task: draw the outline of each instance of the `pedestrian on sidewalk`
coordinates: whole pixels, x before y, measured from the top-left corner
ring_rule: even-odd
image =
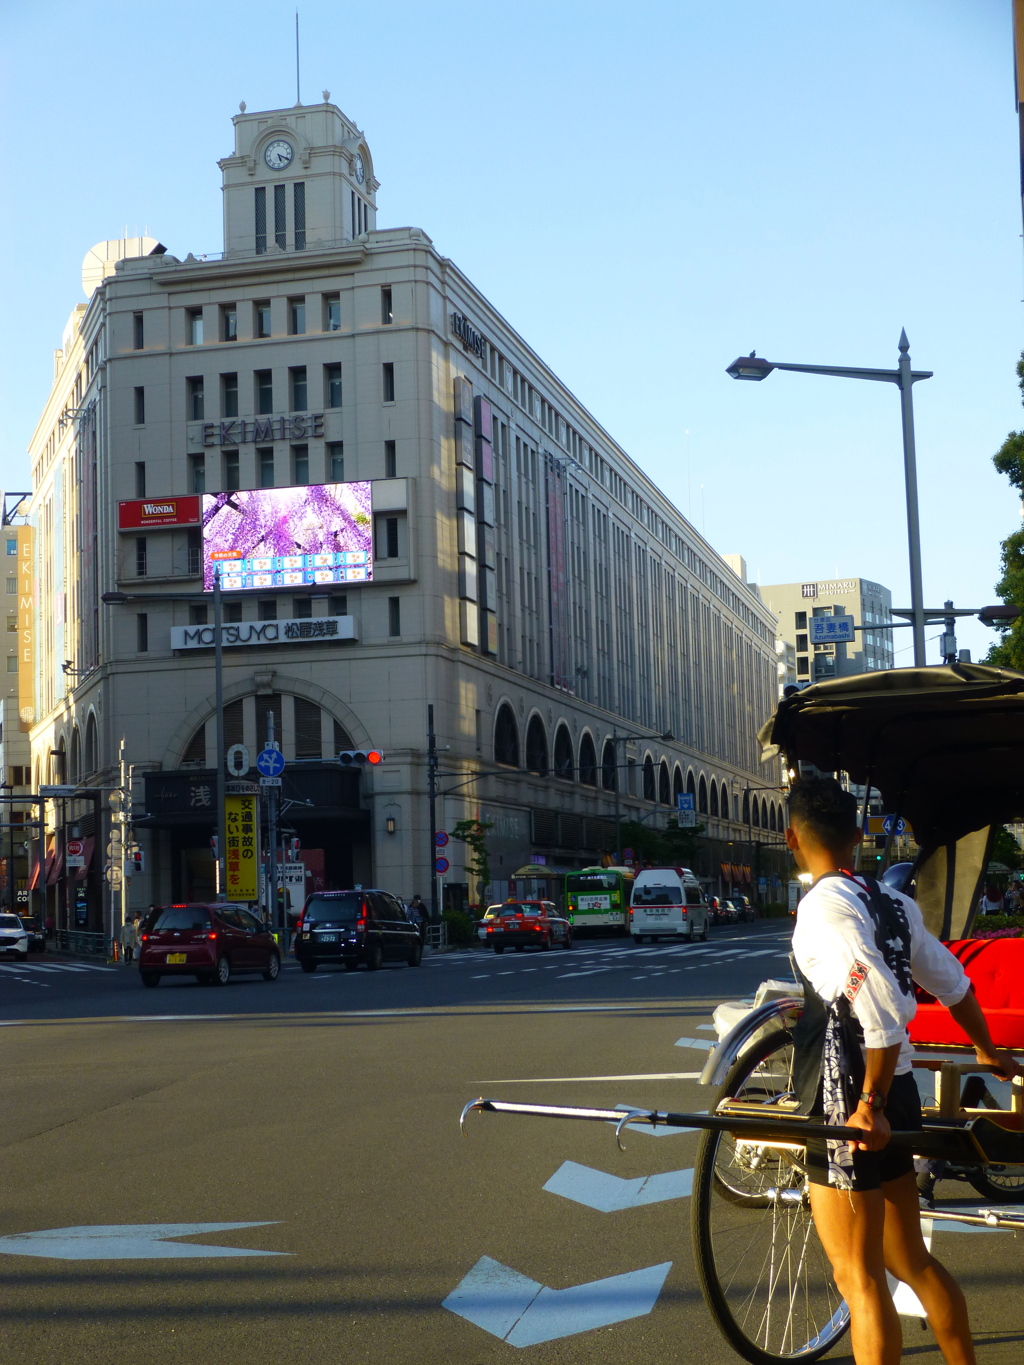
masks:
[[[122,959],[125,964],[131,963],[134,958],[136,935],[135,925],[127,918],[119,930],[119,939],[122,952]]]

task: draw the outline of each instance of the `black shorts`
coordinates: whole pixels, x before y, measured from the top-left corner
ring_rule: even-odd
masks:
[[[914,1171],[913,1153],[911,1148],[888,1145],[878,1152],[853,1151],[853,1190],[866,1191],[879,1189],[882,1183],[894,1180]],[[884,1111],[892,1130],[920,1130],[923,1126],[920,1098],[913,1072],[894,1076]],[[814,1140],[807,1143],[806,1160],[809,1183],[828,1185],[828,1170],[827,1149],[824,1141]]]

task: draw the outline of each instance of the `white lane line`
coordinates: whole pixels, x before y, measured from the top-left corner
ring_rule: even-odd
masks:
[[[698,1031],[702,1031],[717,1032],[715,1024],[701,1024],[697,1026]]]
[[[544,1083],[572,1083],[634,1081],[699,1080],[702,1073],[694,1071],[671,1073],[638,1073],[634,1074],[541,1078],[516,1078],[477,1080],[468,1083],[473,1086],[480,1085],[516,1084],[523,1083],[535,1084]]]
[[[579,971],[562,973],[555,979],[567,979],[573,977],[582,977],[613,970],[609,967],[598,967]]]

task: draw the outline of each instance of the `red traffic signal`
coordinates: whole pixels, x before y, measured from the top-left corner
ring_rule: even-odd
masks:
[[[343,750],[338,753],[338,760],[342,766],[379,766],[384,760],[384,752],[376,749],[366,750]]]

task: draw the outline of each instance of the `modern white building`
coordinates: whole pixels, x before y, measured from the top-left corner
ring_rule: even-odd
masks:
[[[133,823],[146,867],[131,881],[130,904],[212,895],[216,752],[209,564],[204,576],[204,521],[212,507],[263,507],[253,490],[296,488],[304,506],[326,485],[343,485],[340,501],[370,497],[351,521],[370,533],[370,563],[291,582],[280,567],[224,594],[225,745],[263,746],[269,712],[286,760],[284,819],[312,877],[327,885],[370,884],[428,896],[432,851],[426,764],[427,704],[433,704],[442,762],[438,826],[473,817],[488,821],[494,897],[525,862],[580,867],[613,850],[616,780],[625,817],[663,819],[681,791],[693,790],[707,826],[706,876],[715,877],[726,846],[751,832],[743,806],[752,800],[757,828],[781,828],[777,776],[758,765],[754,735],[776,701],[775,618],[757,592],[732,571],[464,275],[419,228],[377,229],[375,168],[365,136],[334,104],[236,114],[233,151],[223,159],[225,252],[217,258],[175,257],[156,241],[99,244],[84,275],[88,301],[74,307],[57,360],[55,384],[30,447],[38,620],[31,733],[33,784],[61,779],[99,789],[117,783],[120,741],[133,775]],[[61,924],[77,899],[79,925],[111,927],[101,868],[107,841],[105,803],[69,799],[55,815],[52,899]],[[340,769],[336,752],[360,745],[382,748],[387,760],[371,774]],[[69,891],[59,865],[64,835],[75,831],[90,847]],[[466,884],[464,847],[449,844],[448,883]],[[111,590],[128,602],[104,605]]]

